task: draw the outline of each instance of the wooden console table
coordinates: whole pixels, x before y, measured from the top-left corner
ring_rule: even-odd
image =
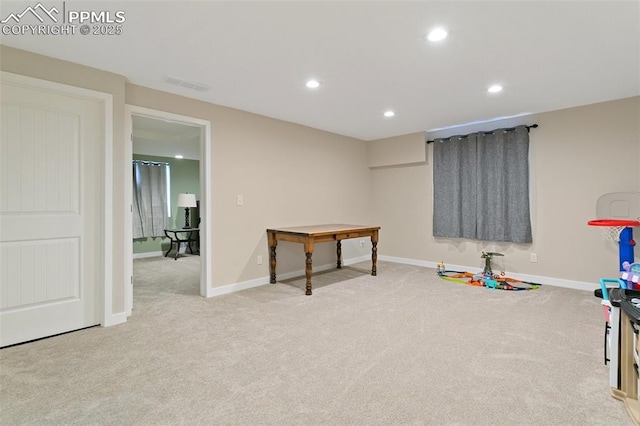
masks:
[[[378,232],[381,227],[339,224],[305,226],[273,229],[267,229],[270,258],[270,283],[276,283],[276,249],[278,241],[285,241],[303,243],[306,257],[305,276],[306,274],[306,295],[312,295],[312,257],[315,243],[319,243],[332,241],[336,241],[337,245],[337,268],[342,268],[341,251],[341,241],[345,239],[370,237],[372,244],[372,270],[371,275],[376,276],[377,274],[376,268],[377,254]]]

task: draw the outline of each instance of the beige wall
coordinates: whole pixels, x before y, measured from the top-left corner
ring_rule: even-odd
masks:
[[[426,155],[425,132],[418,132],[410,134],[371,141],[368,144],[368,149],[369,167],[375,167],[392,166],[421,163],[426,162]]]
[[[372,188],[367,161],[367,146],[365,142],[258,115],[206,103],[135,85],[126,84],[126,103],[133,105],[209,120],[212,128],[212,146],[211,153],[213,197],[213,288],[268,276],[268,254],[265,230],[270,227],[294,226],[322,223],[372,223]],[[278,249],[278,273],[304,270],[304,255],[300,244],[280,243]],[[317,246],[313,265],[334,263],[334,247],[330,243]],[[344,245],[343,255],[347,258],[366,254],[353,242]],[[244,206],[236,206],[236,198],[240,194],[244,196]],[[263,264],[258,266],[256,259],[259,254],[263,257]]]
[[[125,266],[122,261],[124,200],[124,167],[130,164],[124,153],[124,103],[212,121],[213,250],[213,288],[268,276],[268,254],[265,230],[269,227],[289,226],[320,223],[372,223],[372,188],[367,161],[367,147],[366,142],[302,126],[125,83],[125,77],[103,71],[15,49],[0,45],[1,70],[111,94],[113,98],[113,133],[114,179],[113,210],[114,224],[113,313],[124,312],[125,285],[124,278]],[[282,242],[279,246],[278,273],[304,270],[304,257],[301,245]],[[318,266],[335,262],[334,247],[328,243],[317,246],[313,264]],[[343,245],[343,255],[346,259],[364,255],[369,252],[352,241]],[[244,195],[244,207],[236,206],[237,194]],[[263,265],[257,265],[256,257],[262,255]]]
[[[540,126],[531,133],[532,216],[534,244],[526,245],[435,239],[431,235],[432,177],[432,147],[428,146],[424,164],[389,165],[420,157],[415,142],[422,133],[398,137],[399,144],[390,151],[395,159],[385,160],[384,155],[368,150],[385,150],[395,141],[392,137],[379,145],[249,113],[206,103],[126,83],[122,76],[6,47],[0,46],[2,70],[113,94],[114,105],[114,263],[113,310],[120,313],[124,308],[124,269],[119,252],[124,243],[121,233],[124,207],[124,168],[130,159],[124,158],[124,103],[208,120],[212,123],[213,249],[213,288],[268,276],[268,258],[265,229],[271,227],[337,222],[382,225],[379,255],[475,267],[481,267],[480,250],[504,251],[507,272],[591,282],[616,271],[617,249],[614,244],[601,242],[599,230],[586,226],[586,221],[594,217],[596,198],[607,192],[640,190],[640,173],[635,160],[640,159],[640,97],[545,113],[532,117]],[[304,257],[298,244],[280,243],[278,272],[303,270]],[[333,246],[326,244],[318,247],[314,265],[333,263]],[[367,255],[369,251],[352,242],[344,247],[345,258]],[[383,167],[368,168],[371,158],[388,163]],[[244,207],[236,206],[237,194],[244,195]],[[529,262],[530,252],[538,253],[539,263]],[[263,256],[263,265],[257,265],[257,255]]]
[[[640,154],[640,96],[621,100],[544,113],[527,119],[538,123],[540,127],[530,132],[530,155],[533,244],[512,244],[450,239],[435,239],[432,235],[432,144],[428,147],[426,164],[420,165],[378,168],[373,170],[373,178],[376,221],[385,231],[379,246],[379,254],[431,262],[443,261],[449,264],[481,268],[480,252],[484,250],[505,252],[504,265],[507,272],[594,283],[599,277],[617,275],[617,245],[601,241],[600,230],[586,226],[586,221],[595,218],[595,202],[603,193],[623,191],[640,191],[637,159]],[[530,253],[538,253],[538,263],[530,263]],[[493,123],[492,127],[501,127],[499,123]]]
[[[122,282],[124,275],[124,265],[117,261],[121,256],[124,240],[121,230],[123,226],[123,216],[119,213],[124,211],[123,198],[121,192],[123,181],[123,164],[124,104],[125,77],[111,73],[47,57],[0,45],[0,69],[4,71],[106,93],[113,95],[113,155],[114,159],[113,184],[114,191],[113,202],[114,219],[113,246],[114,267],[112,273],[114,278],[112,301],[113,313],[124,313],[124,286]]]

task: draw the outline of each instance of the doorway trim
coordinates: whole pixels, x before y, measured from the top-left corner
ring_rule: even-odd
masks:
[[[200,233],[203,237],[201,241],[200,250],[201,257],[200,292],[201,297],[208,297],[209,285],[212,281],[212,263],[211,259],[212,247],[212,194],[211,139],[211,121],[205,120],[133,105],[125,104],[125,146],[124,155],[125,159],[124,184],[125,203],[124,213],[124,281],[128,284],[125,293],[125,310],[127,316],[131,315],[133,304],[133,243],[132,220],[132,191],[131,187],[133,176],[130,165],[133,158],[133,122],[132,118],[134,115],[142,117],[167,121],[185,125],[201,127],[200,147],[201,165],[200,169],[201,209],[203,214]]]

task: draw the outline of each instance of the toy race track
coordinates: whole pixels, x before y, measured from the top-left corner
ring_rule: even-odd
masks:
[[[512,278],[506,277],[504,271],[498,275],[493,273],[491,263],[492,259],[496,256],[503,257],[502,253],[483,251],[481,257],[485,262],[484,269],[482,272],[474,274],[469,272],[456,271],[446,270],[443,261],[437,265],[437,272],[440,278],[452,282],[462,284],[501,290],[515,291],[534,290],[542,285],[533,282],[523,281]]]
[[[484,287],[498,290],[517,291],[534,290],[540,287],[541,284],[523,281],[508,277],[495,275],[491,276],[485,276],[483,273],[473,274],[469,272],[443,270],[438,272],[439,277],[447,281],[455,283],[480,287]]]

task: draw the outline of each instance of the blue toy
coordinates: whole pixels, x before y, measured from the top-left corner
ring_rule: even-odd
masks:
[[[497,289],[498,287],[498,283],[496,280],[488,278],[486,278],[484,282],[485,283],[485,287],[488,288]]]
[[[635,262],[634,251],[635,242],[633,238],[633,231],[632,227],[640,226],[640,222],[636,220],[598,219],[589,221],[588,225],[593,226],[606,227],[604,235],[608,239],[617,239],[619,248],[619,271],[625,271],[624,263],[631,264]]]

